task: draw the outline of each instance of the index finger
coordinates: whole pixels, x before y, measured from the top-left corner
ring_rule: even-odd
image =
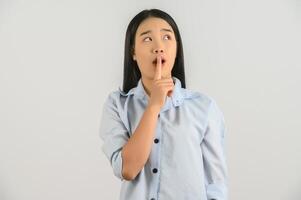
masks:
[[[154,80],[158,80],[162,78],[161,75],[162,64],[161,61],[161,56],[158,56],[157,59],[157,61],[155,73]]]

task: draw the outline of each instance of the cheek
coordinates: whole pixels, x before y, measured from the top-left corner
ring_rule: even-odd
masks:
[[[171,58],[175,59],[176,57],[177,52],[177,48],[176,44],[174,44],[170,47],[170,51],[169,54]]]
[[[177,44],[175,44],[177,43],[173,44],[173,52],[175,56],[177,52]]]
[[[137,55],[137,62],[139,69],[141,72],[145,72],[148,73],[148,72],[153,70],[152,68],[152,66],[153,68],[152,63],[149,62],[149,55],[143,54],[142,55],[141,51],[139,55]]]
[[[171,56],[175,57],[177,51],[177,47],[176,43],[170,43],[167,48],[168,50],[168,54]]]
[[[137,59],[138,59],[142,62],[143,62],[147,59],[145,58],[148,58],[149,54],[146,53],[148,52],[147,49],[144,47],[137,47],[136,51],[136,55]]]

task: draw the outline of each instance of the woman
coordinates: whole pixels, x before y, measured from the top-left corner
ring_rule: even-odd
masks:
[[[103,141],[102,149],[111,164],[114,173],[122,182],[120,200],[206,200],[212,199],[221,200],[227,199],[227,171],[224,140],[225,134],[225,126],[223,114],[212,97],[199,92],[186,89],[185,80],[183,50],[180,34],[177,25],[170,15],[158,9],[140,11],[130,22],[127,29],[125,43],[123,90],[112,91],[108,96],[103,107],[102,119],[100,129],[100,135]]]

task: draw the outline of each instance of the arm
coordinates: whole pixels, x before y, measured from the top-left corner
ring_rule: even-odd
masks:
[[[122,122],[119,110],[117,105],[118,101],[114,95],[109,95],[104,104],[102,113],[102,117],[100,127],[100,136],[103,140],[103,144],[102,149],[109,161],[113,169],[114,175],[120,179],[123,180],[123,179],[130,180],[134,179],[141,170],[146,162],[148,158],[151,151],[151,147],[155,131],[156,124],[158,116],[160,109],[156,107],[152,106],[148,106],[145,111],[140,121],[138,126],[130,138],[128,131]]]
[[[207,127],[205,133],[203,141],[201,144],[201,148],[203,153],[204,168],[205,178],[207,197],[209,199],[224,200],[228,200],[227,193],[228,193],[227,182],[228,175],[226,162],[225,145],[225,124],[223,115],[219,108],[214,100],[212,100],[211,105],[209,111]]]
[[[122,152],[123,164],[123,168],[122,173],[124,177],[128,180],[133,180],[141,170],[144,166],[150,154],[154,136],[158,116],[160,109],[156,107],[152,106],[148,106],[145,111],[137,127],[132,136],[127,143],[123,148]]]
[[[107,158],[109,160],[115,176],[123,181],[124,177],[122,175],[122,164],[121,151],[123,146],[125,145],[129,138],[129,134],[127,129],[121,119],[122,116],[119,116],[123,113],[119,112],[119,110],[117,105],[118,99],[112,92],[106,100],[103,106],[102,115],[99,131],[100,136],[103,142],[102,146],[102,150]]]

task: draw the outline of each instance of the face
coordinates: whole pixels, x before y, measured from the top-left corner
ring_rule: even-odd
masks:
[[[173,67],[175,61],[177,50],[177,45],[175,36],[172,28],[164,19],[151,17],[143,21],[139,26],[136,32],[135,39],[135,44],[134,49],[133,58],[137,63],[142,76],[143,77],[149,79],[153,79],[155,73],[156,63],[152,62],[156,59],[157,55],[161,55],[163,60],[162,63],[162,77],[167,78],[171,77],[171,71]]]

